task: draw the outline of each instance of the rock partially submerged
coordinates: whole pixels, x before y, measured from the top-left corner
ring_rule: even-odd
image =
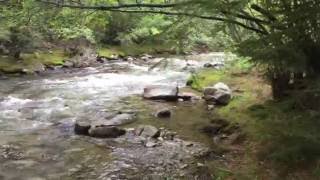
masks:
[[[121,129],[117,127],[111,126],[99,126],[97,127],[91,127],[88,132],[89,136],[93,137],[102,138],[115,138],[123,135],[127,132],[123,129]]]
[[[151,85],[144,88],[143,97],[147,99],[154,100],[159,100],[174,101],[178,100],[178,98],[179,88],[175,86],[157,85]]]
[[[134,122],[136,119],[136,115],[133,113],[122,113],[120,114],[119,114],[109,120],[104,121],[103,124],[105,125],[112,126],[116,126],[128,124]]]
[[[89,135],[89,129],[91,128],[91,124],[89,122],[81,121],[76,121],[74,129],[75,134],[82,135]]]
[[[206,68],[210,68],[219,69],[223,67],[224,65],[224,63],[218,62],[214,63],[205,63],[203,67]]]
[[[160,136],[160,130],[153,126],[149,125],[141,125],[136,128],[135,133],[136,135],[141,136],[147,138],[156,138]]]
[[[159,118],[170,118],[172,113],[170,109],[166,108],[162,109],[161,109],[155,113],[155,116]]]
[[[74,130],[75,134],[82,135],[88,135],[93,137],[106,138],[114,138],[122,135],[126,132],[125,131],[119,128],[115,127],[116,126],[127,124],[132,122],[135,121],[135,114],[131,113],[120,113],[122,114],[118,114],[110,119],[100,120],[91,122],[89,121],[80,120],[76,121],[74,128]]]
[[[232,92],[230,88],[225,84],[221,82],[219,82],[212,87],[208,87],[204,88],[204,93],[203,91],[204,97],[204,99],[209,103],[211,103],[219,105],[227,105],[230,101],[232,96]]]

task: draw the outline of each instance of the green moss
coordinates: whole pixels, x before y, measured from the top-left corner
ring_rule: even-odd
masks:
[[[15,73],[21,71],[23,68],[23,64],[19,62],[18,62],[12,58],[7,57],[3,56],[0,56],[0,71],[7,73]]]
[[[227,77],[224,71],[208,70],[204,70],[196,74],[192,74],[189,78],[190,79],[188,80],[192,82],[191,87],[196,90],[201,91],[202,91],[204,87],[208,86],[213,85],[218,82],[223,80],[223,79]]]
[[[98,49],[98,54],[101,56],[107,57],[111,57],[112,55],[121,56],[136,56],[144,54],[157,54],[163,52],[171,52],[169,46],[161,45],[129,45],[127,46],[108,46],[102,47]]]
[[[99,48],[98,51],[98,55],[101,56],[110,58],[111,57],[114,55],[119,56],[125,56],[126,54],[118,47],[102,47],[104,48]]]
[[[49,53],[47,52],[36,52],[32,54],[24,54],[20,57],[23,59],[19,61],[7,56],[1,56],[0,59],[0,71],[2,71],[8,73],[15,73],[20,72],[24,69],[24,72],[29,72],[31,73],[35,71],[39,70],[43,68],[43,65],[63,65],[64,61],[67,57],[62,50],[56,50]]]

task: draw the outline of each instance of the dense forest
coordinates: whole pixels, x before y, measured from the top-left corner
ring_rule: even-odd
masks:
[[[29,178],[54,179],[173,179],[320,179],[320,173],[320,111],[319,107],[320,45],[320,3],[316,0],[0,0],[0,133],[4,135],[0,142],[0,179],[24,179],[23,174]],[[54,160],[35,160],[36,146],[42,156],[55,156]],[[51,151],[53,144],[64,153]],[[21,169],[22,174],[14,173],[14,168]],[[42,167],[47,173],[37,172]],[[142,142],[142,147],[135,145]]]

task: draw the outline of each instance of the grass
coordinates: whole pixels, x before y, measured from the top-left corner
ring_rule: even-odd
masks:
[[[213,85],[218,82],[223,82],[230,86],[233,91],[234,96],[229,105],[217,108],[216,111],[220,116],[230,121],[239,123],[247,135],[247,140],[243,146],[231,157],[232,162],[227,166],[233,174],[231,177],[236,177],[236,179],[294,179],[320,179],[320,133],[319,129],[320,125],[320,111],[301,108],[301,102],[297,99],[293,97],[276,102],[271,99],[271,91],[270,87],[264,79],[262,74],[258,70],[253,68],[246,62],[241,59],[239,61],[228,64],[224,70],[204,70],[190,77],[193,80],[192,87],[200,92],[204,87]],[[229,179],[231,176],[224,178]]]

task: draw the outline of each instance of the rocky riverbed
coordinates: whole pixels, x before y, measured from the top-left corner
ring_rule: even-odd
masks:
[[[209,63],[223,62],[224,56],[220,53],[213,53],[196,56],[163,58],[152,58],[129,61],[116,60],[103,63],[99,66],[68,70],[63,73],[46,73],[41,76],[30,76],[18,77],[1,80],[0,89],[0,162],[0,179],[65,179],[153,179],[166,178],[181,179],[185,178],[212,179],[214,175],[207,164],[223,157],[213,152],[214,140],[200,130],[216,118],[213,111],[208,111],[206,103],[195,96],[193,100],[189,95],[170,91],[174,96],[174,101],[159,101],[159,98],[142,98],[145,87],[161,87],[166,86],[183,88],[190,73]],[[108,126],[116,127],[124,131],[117,131],[118,135],[108,138],[97,135],[98,130],[90,130],[91,127],[99,128]],[[89,124],[90,128],[83,134],[75,133],[75,124],[80,122]]]

